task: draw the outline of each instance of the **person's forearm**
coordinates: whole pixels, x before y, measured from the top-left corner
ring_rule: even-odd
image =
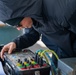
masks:
[[[14,40],[14,41],[16,44],[16,48],[17,48],[21,49],[26,48],[33,45],[34,44],[39,40],[40,34],[34,30],[31,29],[31,31],[29,33],[25,34],[24,35],[19,37]]]

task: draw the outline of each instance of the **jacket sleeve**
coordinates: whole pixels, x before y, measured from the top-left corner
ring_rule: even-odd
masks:
[[[16,44],[16,48],[17,48],[21,49],[26,48],[33,45],[34,44],[39,40],[40,35],[36,30],[35,32],[34,28],[28,28],[30,29],[25,29],[25,33],[22,35],[16,38],[13,42],[17,43]]]

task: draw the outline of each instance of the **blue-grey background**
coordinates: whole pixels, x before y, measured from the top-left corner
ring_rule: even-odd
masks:
[[[23,33],[23,30],[18,31],[17,29],[9,26],[2,26],[4,27],[0,27],[0,44],[6,44],[13,40],[15,38]]]

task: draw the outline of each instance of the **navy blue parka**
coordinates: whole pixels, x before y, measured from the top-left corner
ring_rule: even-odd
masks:
[[[42,35],[42,40],[46,45],[48,48],[52,49],[57,53],[60,58],[71,57],[76,57],[76,20],[75,22],[76,18],[76,0],[8,0],[10,1],[6,0],[0,0],[0,20],[6,22],[11,19],[21,17],[27,17],[27,16],[32,18],[33,22],[33,24],[32,28],[26,30],[29,30],[29,32],[15,39],[14,41],[16,44],[18,49],[19,48],[26,48],[36,43],[37,39],[38,40],[40,36],[41,33]]]

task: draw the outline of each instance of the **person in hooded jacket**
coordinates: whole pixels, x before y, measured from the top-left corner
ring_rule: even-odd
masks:
[[[16,39],[9,43],[5,45],[4,46],[1,51],[1,57],[3,60],[3,55],[5,51],[8,51],[9,54],[12,53],[13,50],[17,48],[20,49],[26,48],[33,45],[34,44],[39,40],[41,34],[42,36],[42,40],[48,48],[54,50],[56,52],[60,59],[63,58],[65,58],[76,57],[76,20],[75,22],[76,18],[76,0],[0,0],[0,20],[7,24],[9,24],[13,26],[17,27],[18,31],[19,30],[23,28],[28,32],[24,34],[16,38]],[[56,60],[54,56],[53,55],[53,60],[56,65],[58,63],[54,61]]]

